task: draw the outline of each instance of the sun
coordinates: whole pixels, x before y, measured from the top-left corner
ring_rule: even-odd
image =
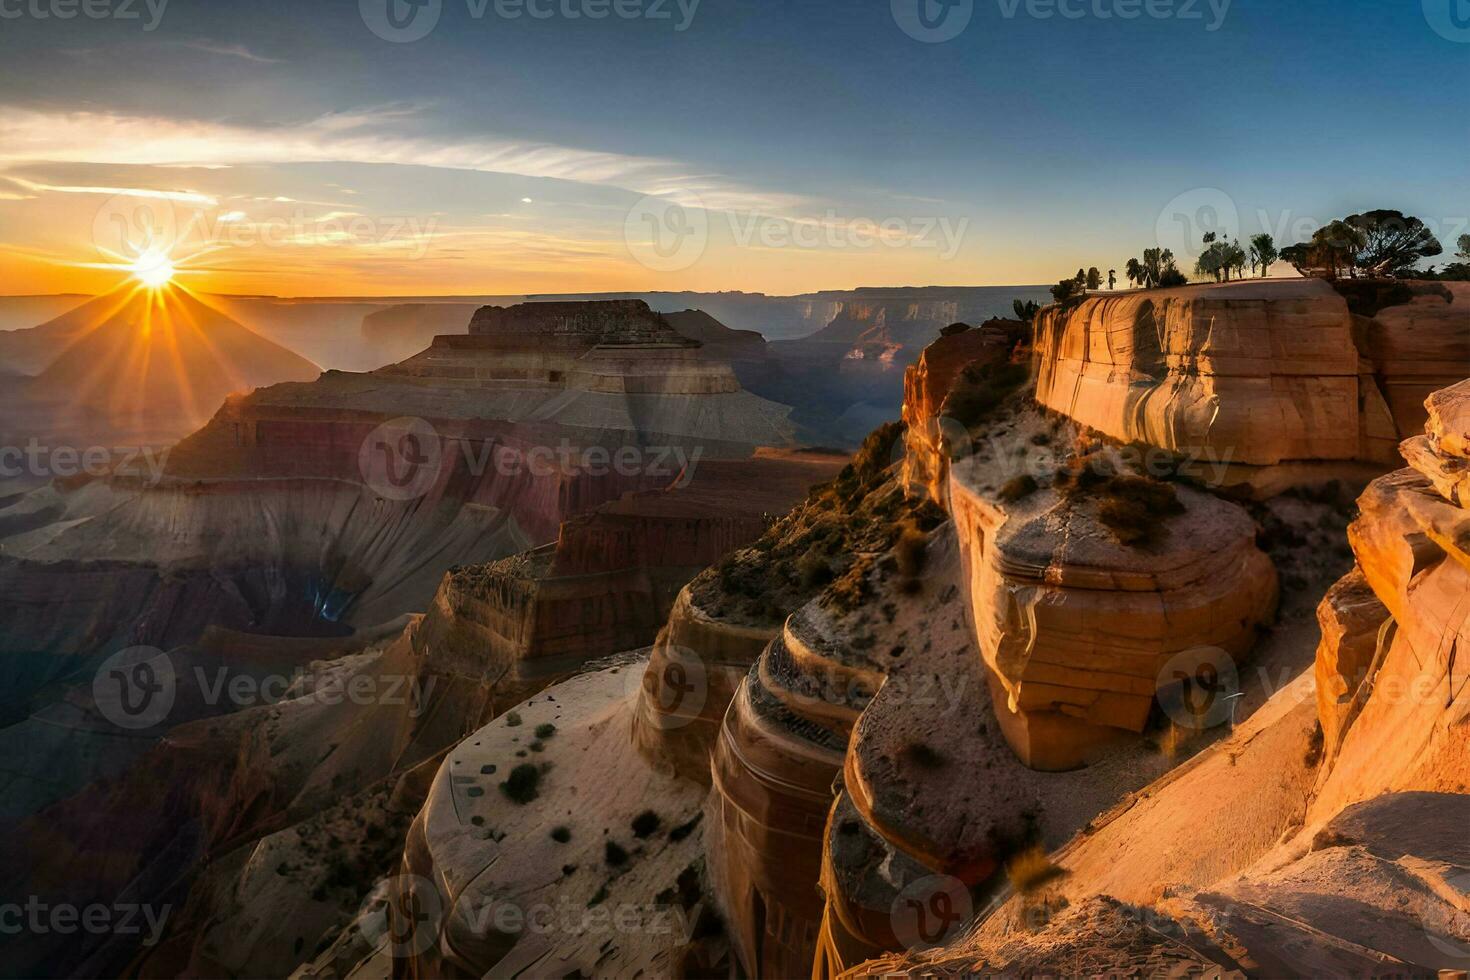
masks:
[[[166,252],[156,249],[150,249],[141,253],[130,266],[129,270],[135,279],[152,289],[159,289],[169,284],[177,271],[174,262]]]

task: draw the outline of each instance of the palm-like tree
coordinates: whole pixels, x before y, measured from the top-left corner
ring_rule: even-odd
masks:
[[[1125,274],[1129,282],[1134,285],[1139,286],[1143,285],[1145,277],[1143,267],[1138,258],[1130,258],[1125,267]]]

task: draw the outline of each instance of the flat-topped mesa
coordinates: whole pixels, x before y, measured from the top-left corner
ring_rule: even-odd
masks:
[[[711,395],[743,392],[731,364],[702,350],[703,343],[680,335],[666,319],[639,300],[527,303],[507,308],[486,306],[475,313],[468,334],[438,335],[427,350],[398,364],[387,366],[374,374],[445,388],[479,388],[532,387],[630,395]]]
[[[476,311],[469,328],[470,337],[490,339],[512,348],[554,348],[584,350],[599,346],[697,348],[702,344],[678,334],[662,315],[656,313],[641,299],[579,302],[535,302],[506,307],[486,306]]]

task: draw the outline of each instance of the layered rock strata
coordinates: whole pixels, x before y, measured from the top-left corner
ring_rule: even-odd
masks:
[[[1462,826],[1470,807],[1470,762],[1463,737],[1470,701],[1456,658],[1470,636],[1470,558],[1463,546],[1470,520],[1447,476],[1469,465],[1470,381],[1432,395],[1425,434],[1404,445],[1411,467],[1379,478],[1364,492],[1350,538],[1359,567],[1327,594],[1320,615],[1324,628],[1314,673],[1298,676],[1224,740],[1101,817],[1050,858],[1057,870],[1048,882],[1017,890],[997,910],[940,949],[880,959],[851,970],[849,976],[929,975],[936,971],[1003,972],[1019,968],[1045,973],[1076,968],[1072,950],[1088,950],[1099,972],[1116,972],[1173,957],[1209,969],[1267,975],[1432,975],[1463,970],[1470,957],[1462,882],[1470,861]],[[1145,923],[1148,932],[1116,929],[1119,922]]]
[[[49,655],[10,667],[28,687],[69,668],[81,653],[142,643],[167,648],[192,640],[207,623],[267,633],[348,633],[426,607],[445,568],[497,559],[555,539],[563,522],[636,490],[661,489],[690,477],[702,463],[747,458],[759,447],[790,442],[787,409],[743,392],[728,365],[698,358],[699,349],[639,303],[603,305],[555,304],[553,316],[529,306],[484,313],[474,335],[444,338],[418,358],[367,375],[330,372],[311,384],[281,384],[230,399],[208,424],[165,456],[137,462],[138,473],[45,487],[0,509],[0,575],[8,584],[0,615],[10,625],[16,651]],[[544,334],[520,334],[527,323],[549,324]],[[95,585],[78,591],[79,575]]]
[[[1447,302],[1444,294],[1424,294],[1356,323],[1345,300],[1326,281],[1249,281],[1091,297],[1075,305],[1046,308],[1037,318],[1038,401],[1112,438],[1162,448],[1201,461],[1231,464],[1230,482],[1249,482],[1266,492],[1313,474],[1352,475],[1391,464],[1394,436],[1405,438],[1420,426],[1425,383],[1443,382],[1470,351],[1470,306]]]
[[[688,485],[630,494],[564,524],[556,543],[490,563],[453,569],[444,579],[421,632],[424,643],[455,648],[498,679],[502,704],[515,704],[557,678],[567,676],[589,660],[647,646],[675,612],[688,581],[723,555],[758,539],[767,527],[769,514],[791,507],[812,485],[834,475],[842,460],[821,453],[767,453],[740,463],[709,462],[690,471]],[[682,636],[682,625],[670,629]],[[686,612],[674,617],[683,624]]]
[[[1270,560],[1255,546],[1256,523],[1237,505],[1182,486],[1176,489],[1180,515],[1152,517],[1166,528],[1159,544],[1145,548],[1121,544],[1098,514],[1107,501],[1070,496],[1054,488],[1040,489],[1021,500],[1006,502],[992,482],[992,464],[978,456],[955,465],[948,496],[963,560],[968,617],[995,691],[999,724],[1021,759],[1034,768],[1057,770],[1084,764],[1111,741],[1110,732],[1143,732],[1165,667],[1174,656],[1207,647],[1243,659],[1256,642],[1256,628],[1272,616],[1277,598],[1276,573]]]
[[[963,455],[968,435],[959,421],[943,417],[943,408],[961,373],[971,367],[1003,364],[1010,358],[1017,343],[1017,328],[1025,328],[1019,321],[990,321],[980,327],[943,336],[924,349],[917,362],[906,370],[902,418],[907,427],[905,435],[904,482],[910,492],[923,491],[931,499],[942,504],[947,490],[949,462],[953,456]]]

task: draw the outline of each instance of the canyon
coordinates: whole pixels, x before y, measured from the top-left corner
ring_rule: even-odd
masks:
[[[466,328],[389,367],[237,395],[172,453],[156,486],[123,477],[32,491],[0,511],[5,618],[49,668],[10,680],[40,709],[16,714],[8,730],[33,760],[7,778],[20,831],[5,847],[15,880],[89,880],[100,892],[145,896],[177,907],[158,945],[36,946],[22,962],[89,972],[302,976],[818,976],[1197,971],[1275,976],[1461,970],[1466,962],[1463,709],[1455,652],[1468,628],[1464,506],[1470,494],[1470,302],[1456,284],[1269,280],[1088,296],[1042,309],[1032,324],[882,298],[842,306],[808,347],[812,365],[850,360],[863,385],[901,391],[901,421],[874,425],[853,456],[811,449],[801,414],[752,393],[762,376],[802,377],[801,356],[693,309],[662,316],[637,298],[479,308]],[[171,716],[121,744],[88,678],[98,649],[137,645],[181,679]],[[293,670],[288,696],[221,708],[198,681],[216,671],[258,679]],[[626,446],[667,450],[657,471],[607,465]],[[331,698],[353,683],[402,697]],[[105,849],[105,873],[76,870]]]
[[[1461,809],[1451,652],[1464,615],[1456,511],[1465,488],[1463,389],[1440,385],[1454,365],[1382,356],[1384,345],[1459,352],[1470,339],[1470,316],[1442,293],[1411,285],[1404,303],[1358,314],[1326,283],[1267,282],[1092,298],[1040,313],[1033,345],[1016,322],[947,331],[907,372],[903,422],[876,429],[846,468],[748,546],[726,555],[680,592],[654,645],[543,691],[474,734],[440,769],[382,899],[301,975],[478,975],[497,969],[668,976],[736,967],[748,975],[870,976],[961,971],[1199,968],[1308,975],[1371,962],[1438,968],[1464,953],[1432,954],[1437,943],[1463,943],[1449,880],[1465,859],[1447,828]],[[628,935],[484,928],[494,908],[538,909],[565,893],[583,916],[644,901],[651,889],[690,929]],[[408,908],[437,910],[411,943],[349,944],[355,937]],[[1361,915],[1328,900],[1334,887],[1373,907],[1405,900],[1430,923],[1410,936],[1415,914],[1383,909],[1387,929],[1364,935]],[[1395,472],[1367,431],[1404,442],[1412,470]],[[1153,367],[1132,349],[1150,315],[1160,324]],[[1427,697],[1374,696],[1411,687],[1433,649]],[[528,757],[524,718],[556,730]],[[1410,841],[1392,828],[1411,813],[1427,830]],[[590,772],[616,772],[617,792],[594,792]],[[1418,623],[1401,643],[1384,623],[1400,615]],[[1086,383],[1098,391],[1084,400],[1057,393]],[[1371,426],[1362,415],[1402,390]]]
[[[710,358],[640,301],[482,308],[466,333],[437,339],[423,354],[364,376],[338,372],[231,396],[209,422],[170,451],[159,470],[53,483],[7,500],[3,520],[8,732],[20,760],[5,776],[14,834],[7,848],[7,883],[57,882],[52,901],[126,893],[176,910],[163,943],[146,949],[113,938],[81,945],[41,936],[15,955],[36,970],[204,972],[254,975],[288,972],[363,899],[358,879],[392,867],[392,852],[441,755],[481,724],[597,657],[651,642],[685,581],[840,468],[841,458],[792,448],[786,408],[745,393],[728,364]],[[106,678],[137,669],[168,681],[164,713],[127,719]],[[258,915],[257,901],[298,910],[245,931],[212,925]],[[117,859],[82,873],[100,849]]]

